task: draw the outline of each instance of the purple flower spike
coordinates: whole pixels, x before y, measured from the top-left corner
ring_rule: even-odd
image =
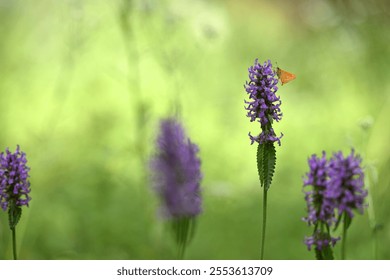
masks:
[[[305,199],[307,203],[308,216],[302,219],[310,225],[314,225],[315,227],[313,236],[304,238],[309,251],[313,245],[319,252],[325,247],[330,245],[334,246],[339,239],[330,236],[329,231],[331,226],[337,227],[343,216],[347,215],[352,219],[354,209],[362,214],[365,206],[364,202],[367,192],[364,188],[364,174],[361,167],[361,158],[352,151],[349,156],[344,158],[342,152],[335,153],[328,161],[324,151],[321,159],[314,155],[308,160],[310,169],[304,181],[304,187],[311,186],[313,187],[305,193]]]
[[[18,145],[15,152],[11,153],[7,147],[5,154],[2,152],[0,155],[0,205],[3,210],[6,211],[11,201],[15,202],[15,205],[18,206],[28,205],[31,198],[29,195],[30,191],[30,183],[28,180],[29,175],[28,174],[30,168],[26,165],[27,161],[25,153],[21,152]]]
[[[274,77],[276,74],[272,67],[271,61],[269,60],[262,65],[258,63],[258,59],[256,59],[254,65],[249,68],[249,82],[246,82],[245,87],[246,91],[249,95],[250,101],[244,101],[247,105],[246,110],[251,122],[257,120],[261,123],[262,133],[257,136],[253,136],[249,133],[251,144],[257,142],[261,144],[267,142],[277,142],[280,146],[280,138],[284,135],[282,134],[278,138],[271,126],[273,121],[271,120],[280,121],[282,117],[281,109],[280,108],[281,102],[280,97],[276,97],[278,79]]]
[[[157,153],[151,160],[152,177],[155,190],[160,197],[163,203],[162,211],[165,218],[175,218],[194,217],[198,215],[201,211],[200,180],[203,178],[200,169],[200,159],[196,156],[199,150],[197,145],[193,144],[186,136],[182,127],[175,119],[166,119],[161,122],[160,127],[160,133],[157,140]]]
[[[341,152],[335,153],[330,160],[329,167],[329,179],[325,196],[334,201],[334,207],[338,209],[338,215],[342,215],[345,211],[351,219],[353,216],[353,210],[357,210],[359,213],[363,213],[364,206],[364,200],[367,195],[367,191],[363,189],[364,183],[364,174],[360,166],[361,162],[361,158],[357,155],[354,154],[354,150],[352,150],[350,155],[345,158]]]
[[[322,158],[318,158],[316,155],[312,155],[312,156],[308,161],[310,170],[307,174],[307,177],[304,181],[304,186],[312,186],[311,190],[307,191],[305,194],[305,199],[307,204],[308,216],[303,220],[308,222],[309,225],[315,224],[320,221],[330,225],[335,221],[334,206],[331,200],[324,196],[326,191],[328,175],[328,165],[325,152],[322,153]]]

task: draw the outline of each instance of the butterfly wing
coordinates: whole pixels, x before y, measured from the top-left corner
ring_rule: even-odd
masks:
[[[281,69],[278,66],[277,68],[277,75],[280,80],[282,84],[283,85],[295,79],[296,77],[296,75]]]

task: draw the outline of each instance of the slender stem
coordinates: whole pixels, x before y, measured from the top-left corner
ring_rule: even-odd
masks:
[[[13,246],[13,254],[14,260],[17,260],[16,244],[16,227],[14,227],[10,230],[12,230],[12,234]]]
[[[267,190],[265,186],[263,186],[263,215],[262,232],[261,250],[261,260],[265,259],[264,258],[264,253],[265,239],[266,227],[267,209]]]
[[[343,230],[342,236],[341,253],[341,259],[344,260],[345,260],[346,254],[346,244],[347,228],[347,224],[346,226],[347,219],[347,215],[348,214],[344,213],[344,217]]]

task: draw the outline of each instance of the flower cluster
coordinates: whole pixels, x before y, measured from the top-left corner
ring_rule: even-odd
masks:
[[[321,230],[316,230],[313,235],[314,236],[305,237],[305,243],[310,251],[313,245],[317,250],[321,251],[325,248],[331,245],[333,247],[335,246],[336,242],[340,240],[340,237],[335,238],[330,236],[329,234],[319,231]]]
[[[336,153],[328,161],[324,151],[321,158],[314,155],[308,160],[310,170],[306,175],[304,182],[304,187],[312,186],[312,188],[305,193],[305,199],[307,204],[308,216],[302,219],[310,225],[314,225],[316,230],[312,236],[304,239],[309,251],[314,244],[318,250],[322,250],[324,246],[334,245],[340,239],[331,237],[329,233],[329,227],[336,224],[340,219],[343,214],[347,214],[352,219],[354,209],[363,214],[364,203],[364,199],[367,195],[367,191],[363,189],[364,174],[360,166],[361,162],[361,158],[355,154],[353,149],[351,153],[346,159],[341,152]]]
[[[151,164],[151,168],[153,172],[153,181],[155,189],[164,204],[163,209],[163,215],[167,218],[174,218],[193,217],[197,215],[201,212],[200,181],[202,177],[200,169],[200,160],[197,156],[199,148],[187,138],[181,125],[175,119],[166,119],[161,122],[160,127],[160,133],[157,140],[157,153],[152,159]]]
[[[29,175],[28,174],[30,168],[26,165],[27,161],[25,153],[21,152],[18,145],[15,152],[11,153],[7,147],[5,154],[3,151],[0,155],[0,206],[5,212],[9,206],[11,202],[17,206],[28,205],[31,198],[29,195],[30,191],[30,183],[28,180]]]
[[[337,209],[339,216],[345,212],[352,218],[353,216],[353,210],[357,210],[362,215],[364,207],[364,200],[367,195],[367,191],[363,189],[364,185],[364,174],[360,165],[361,163],[361,158],[352,151],[350,155],[345,158],[341,152],[336,153],[330,161],[329,164],[329,180],[326,194],[327,198],[335,202],[334,207]]]
[[[333,202],[328,199],[326,195],[327,186],[328,180],[328,163],[326,158],[326,154],[324,151],[321,158],[314,155],[308,160],[310,170],[307,174],[307,177],[304,181],[304,186],[312,186],[312,189],[307,191],[305,194],[305,199],[307,203],[308,216],[304,220],[308,222],[309,225],[313,225],[320,221],[330,225],[334,222],[334,216]]]
[[[252,136],[249,132],[249,136],[251,140],[251,144],[257,142],[261,144],[267,142],[277,142],[280,146],[280,138],[284,135],[282,134],[278,138],[272,128],[272,120],[280,121],[282,117],[281,109],[280,108],[281,102],[280,97],[276,97],[278,79],[274,77],[276,74],[272,67],[271,61],[269,60],[262,65],[258,63],[258,59],[256,59],[254,65],[249,68],[249,82],[246,82],[245,87],[246,91],[249,95],[250,101],[244,101],[247,105],[246,110],[251,122],[257,120],[260,122],[262,131],[260,135],[256,136]]]

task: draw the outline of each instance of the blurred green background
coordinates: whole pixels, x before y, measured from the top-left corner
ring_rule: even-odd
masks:
[[[147,160],[153,152],[159,118],[179,113],[189,136],[199,145],[202,161],[204,210],[198,221],[197,232],[185,255],[189,259],[259,259],[260,253],[262,190],[259,185],[255,162],[256,146],[251,146],[247,134],[259,132],[258,124],[249,122],[244,109],[245,91],[243,85],[248,78],[247,68],[258,58],[260,62],[270,59],[281,68],[296,74],[297,79],[278,89],[282,100],[283,120],[273,126],[277,134],[283,131],[282,146],[277,148],[277,165],[269,196],[269,209],[265,259],[314,259],[314,254],[306,249],[302,239],[313,232],[301,219],[306,213],[301,179],[307,171],[307,159],[314,153],[343,151],[348,153],[353,146],[363,157],[371,195],[367,212],[356,216],[348,233],[347,259],[390,259],[390,217],[389,213],[390,187],[389,127],[390,111],[390,31],[390,3],[385,0],[338,1],[334,0],[261,1],[149,0],[98,1],[0,0],[0,150],[15,150],[17,143],[26,152],[30,168],[32,202],[25,210],[16,231],[20,259],[175,259],[176,253],[171,234],[158,216],[158,201],[148,183]],[[0,214],[0,259],[9,259],[13,256],[6,212]],[[340,257],[340,244],[335,249],[336,257]]]

